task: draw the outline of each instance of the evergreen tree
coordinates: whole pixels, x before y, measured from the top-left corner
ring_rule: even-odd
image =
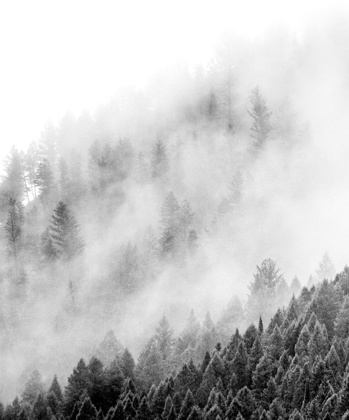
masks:
[[[180,355],[189,347],[193,348],[193,349],[197,346],[198,338],[200,330],[200,325],[195,315],[193,310],[191,310],[190,314],[185,327],[178,338],[175,345],[175,349],[176,353]]]
[[[162,215],[161,224],[163,229],[162,234],[160,240],[160,250],[163,257],[174,257],[178,255],[178,246],[177,242],[178,238],[179,222],[179,212],[180,208],[177,200],[172,192],[167,196],[161,211]]]
[[[36,175],[36,171],[40,161],[39,150],[38,146],[36,142],[32,142],[29,146],[26,153],[23,158],[24,178],[25,186],[25,190],[28,203],[31,197],[33,199],[37,197],[36,187],[35,183]],[[30,198],[29,193],[32,193]]]
[[[290,288],[291,293],[297,296],[298,294],[301,290],[301,284],[298,278],[295,276],[292,281]]]
[[[237,388],[240,389],[244,387],[248,382],[248,378],[246,374],[247,372],[247,364],[248,362],[246,350],[244,342],[242,341],[239,345],[231,366],[232,372],[236,375],[237,381]]]
[[[217,331],[222,342],[223,343],[227,342],[230,337],[232,331],[239,326],[242,322],[244,318],[244,312],[243,307],[238,297],[235,295],[229,302],[227,306],[223,311],[221,316],[217,322]]]
[[[59,402],[63,400],[63,394],[60,386],[56,375],[55,375],[48,392],[53,392],[56,396]]]
[[[113,331],[109,330],[100,344],[95,354],[96,357],[105,365],[109,365],[116,359],[120,360],[124,351],[124,349],[120,342],[117,339]]]
[[[22,400],[31,404],[33,404],[39,394],[43,394],[44,390],[41,374],[36,370],[31,373],[31,374],[25,386],[24,390],[22,394]]]
[[[167,156],[166,149],[162,141],[159,139],[155,145],[154,145],[152,153],[152,177],[155,178],[160,178],[164,176],[168,170],[169,169],[169,165]]]
[[[187,420],[203,420],[203,418],[200,409],[195,405],[192,409],[192,410]]]
[[[49,162],[45,157],[39,164],[37,168],[36,174],[35,183],[39,190],[39,197],[45,206],[49,204],[51,200],[54,188],[54,179],[52,170]]]
[[[338,313],[336,318],[334,327],[336,336],[345,339],[349,336],[349,296],[346,296],[341,308]]]
[[[336,318],[341,306],[341,295],[339,290],[334,287],[333,283],[329,283],[328,280],[324,280],[318,290],[316,295],[312,301],[309,309],[315,313],[319,322],[325,324],[328,334],[330,339],[332,339],[334,332],[334,325]]]
[[[157,346],[164,361],[168,359],[171,353],[174,343],[173,335],[173,331],[170,327],[167,319],[164,314],[160,321],[159,325],[156,329],[155,339],[157,344]]]
[[[84,248],[84,243],[80,236],[79,226],[75,218],[71,213],[66,204],[60,201],[53,214],[51,217],[49,230],[54,249],[58,258],[66,260],[70,260],[81,253]]]
[[[270,356],[273,360],[279,360],[282,354],[284,347],[283,338],[279,329],[278,325],[276,325],[273,332],[270,337],[269,339],[267,351]]]
[[[65,388],[64,395],[64,411],[65,415],[69,415],[72,413],[74,405],[78,402],[80,398],[84,391],[89,389],[90,385],[89,376],[89,371],[83,359],[81,359],[73,370],[73,372],[68,379],[68,383]]]
[[[257,320],[259,316],[267,317],[271,317],[275,309],[275,300],[277,287],[280,282],[282,277],[279,273],[279,269],[276,268],[276,263],[270,259],[262,261],[261,267],[257,266],[257,272],[254,276],[254,280],[250,286],[250,293],[247,304],[247,311],[249,320],[253,321]]]
[[[195,403],[194,397],[189,388],[188,390],[182,404],[180,411],[178,415],[178,420],[187,420],[192,411],[193,408]]]
[[[153,384],[157,385],[163,377],[164,372],[163,369],[163,362],[161,354],[157,346],[155,339],[153,337],[147,344],[141,353],[139,357],[135,372],[136,377],[139,384],[140,388],[144,390],[148,390],[151,386]]]
[[[81,407],[78,414],[76,418],[78,420],[96,420],[97,418],[97,410],[95,406],[92,403],[89,397],[86,397],[82,403]]]
[[[329,257],[328,253],[326,252],[323,257],[319,264],[319,268],[316,271],[317,277],[319,281],[323,281],[325,279],[329,280],[333,280],[335,276],[335,268],[333,263]]]
[[[105,406],[109,407],[116,404],[115,403],[118,399],[120,397],[123,385],[125,379],[121,370],[115,360],[104,370],[104,398]]]
[[[271,114],[266,105],[266,101],[260,93],[258,86],[253,89],[250,99],[252,104],[252,110],[248,111],[250,116],[253,118],[253,124],[251,128],[252,133],[251,136],[255,140],[253,144],[255,152],[260,152],[264,148],[265,144],[269,138],[272,127],[270,121]]]
[[[47,228],[42,234],[40,239],[41,241],[41,254],[44,262],[48,262],[56,260],[58,256],[57,251],[54,247],[49,228]]]
[[[251,324],[246,330],[243,336],[243,338],[245,345],[247,353],[250,354],[255,340],[258,335],[258,331],[254,324]]]
[[[5,233],[5,237],[7,248],[8,255],[13,259],[14,263],[15,277],[17,281],[19,277],[19,254],[22,247],[23,227],[24,220],[23,215],[23,207],[21,203],[11,198],[9,200],[9,206],[8,215],[6,223],[4,227]]]
[[[147,399],[146,397],[143,397],[140,404],[139,409],[138,408],[136,419],[139,420],[147,420],[151,418],[151,411],[148,404]]]
[[[50,415],[49,410],[44,397],[42,393],[39,393],[36,398],[33,404],[30,417],[39,420],[50,420]]]
[[[5,173],[2,177],[2,189],[6,202],[10,199],[14,200],[15,202],[22,203],[24,196],[24,179],[23,164],[21,156],[18,150],[13,146],[10,151],[10,154],[6,158],[4,162],[4,171]]]
[[[133,380],[134,376],[135,362],[131,354],[127,348],[126,347],[122,355],[119,363],[120,365],[121,370],[125,378],[129,378]]]
[[[171,410],[172,408],[173,410],[173,404],[172,399],[170,395],[168,395],[166,399],[164,409],[161,416],[164,420],[165,419],[168,417]]]

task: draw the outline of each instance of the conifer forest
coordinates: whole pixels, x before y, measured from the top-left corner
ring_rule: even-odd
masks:
[[[196,65],[182,63],[155,73],[144,88],[127,87],[111,93],[109,100],[99,105],[93,113],[84,110],[79,116],[68,110],[57,123],[47,121],[38,138],[25,149],[12,146],[3,164],[0,186],[0,420],[212,420],[349,419],[349,274],[347,249],[348,183],[349,37],[348,23],[341,20],[310,26],[300,34],[283,27],[277,27],[254,40],[230,34],[221,37],[207,62]]]

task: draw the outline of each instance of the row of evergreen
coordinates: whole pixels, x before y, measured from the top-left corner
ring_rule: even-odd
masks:
[[[106,359],[106,366],[94,355],[87,365],[82,358],[72,372],[63,393],[55,376],[49,390],[45,392],[38,372],[34,372],[26,384],[21,398],[2,409],[1,419],[101,419],[217,420],[250,419],[345,419],[349,417],[349,269],[345,268],[333,281],[326,280],[310,289],[304,287],[297,299],[293,296],[287,308],[279,308],[265,329],[261,317],[257,327],[252,323],[241,336],[238,328],[226,344],[217,343],[197,364],[192,359],[176,368],[169,364],[174,345],[169,328],[164,318],[160,323],[157,333],[150,341],[136,364],[128,350],[116,349],[114,340],[115,359],[111,362]],[[109,335],[96,353],[103,358],[112,350],[113,335]],[[177,343],[183,343],[185,333]],[[190,339],[194,336],[190,334],[186,337]],[[190,343],[186,345],[193,351]]]

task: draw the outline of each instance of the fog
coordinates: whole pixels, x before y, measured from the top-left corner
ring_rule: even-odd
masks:
[[[27,374],[37,368],[49,384],[55,372],[63,384],[80,357],[90,358],[109,329],[113,329],[118,340],[128,347],[136,359],[164,313],[177,335],[183,328],[192,308],[201,321],[208,310],[216,322],[231,298],[236,294],[245,304],[256,266],[269,257],[275,260],[289,285],[296,275],[304,286],[315,272],[324,253],[328,252],[339,273],[348,262],[349,226],[346,222],[349,203],[349,168],[347,162],[349,130],[347,121],[349,89],[348,14],[342,9],[308,17],[294,27],[278,22],[254,37],[229,32],[221,35],[216,42],[212,59],[202,65],[203,77],[196,65],[183,63],[157,71],[142,89],[119,89],[92,114],[79,115],[67,114],[56,124],[57,155],[67,160],[71,181],[78,181],[75,169],[80,158],[82,182],[77,186],[86,192],[79,201],[72,192],[67,201],[81,229],[85,245],[84,253],[69,264],[57,263],[41,266],[40,258],[34,259],[30,246],[39,248],[40,236],[48,224],[54,208],[66,193],[60,186],[45,206],[37,199],[25,200],[26,225],[23,229],[29,239],[25,244],[21,263],[27,272],[26,299],[21,303],[12,296],[11,258],[6,257],[6,240],[2,238],[1,303],[5,328],[0,361],[3,379],[0,400],[7,402],[20,393]],[[114,284],[128,242],[145,255],[147,230],[151,225],[156,239],[161,236],[163,203],[171,190],[179,203],[187,199],[195,216],[192,224],[198,236],[196,252],[179,262],[166,260],[155,263],[154,273],[141,278],[137,290],[125,295]],[[97,194],[90,193],[89,151],[95,139],[115,147],[124,137],[128,137],[137,157],[141,152],[145,160],[135,160],[126,179],[111,182]],[[250,98],[252,89],[258,85],[270,111],[273,130],[262,154],[256,157],[252,152]],[[198,110],[211,91],[216,91],[220,109],[226,109],[225,86],[227,68],[232,79],[232,129],[227,127],[224,111],[213,117]],[[223,199],[229,194],[229,185],[239,169],[243,182],[241,203],[228,214],[219,210]],[[163,177],[152,179],[152,149],[159,139],[164,143],[170,168]],[[15,326],[10,314],[18,308],[20,313]],[[35,206],[38,212],[30,224],[28,215]],[[73,295],[67,285],[73,280]],[[74,293],[74,311],[70,310]],[[54,176],[59,181],[58,166]]]

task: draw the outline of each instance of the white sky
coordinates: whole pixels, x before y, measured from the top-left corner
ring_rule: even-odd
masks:
[[[25,150],[30,141],[37,139],[46,120],[51,119],[55,124],[69,108],[77,115],[85,108],[93,112],[96,106],[107,99],[120,85],[131,84],[142,85],[154,70],[173,61],[184,59],[196,62],[210,55],[210,46],[221,31],[233,28],[246,35],[257,36],[267,26],[276,21],[290,22],[296,25],[306,14],[314,13],[314,4],[317,10],[333,7],[334,2],[314,1],[245,1],[195,1],[117,0],[113,1],[63,0],[58,1],[44,0],[5,0],[0,5],[0,162],[12,144]]]

